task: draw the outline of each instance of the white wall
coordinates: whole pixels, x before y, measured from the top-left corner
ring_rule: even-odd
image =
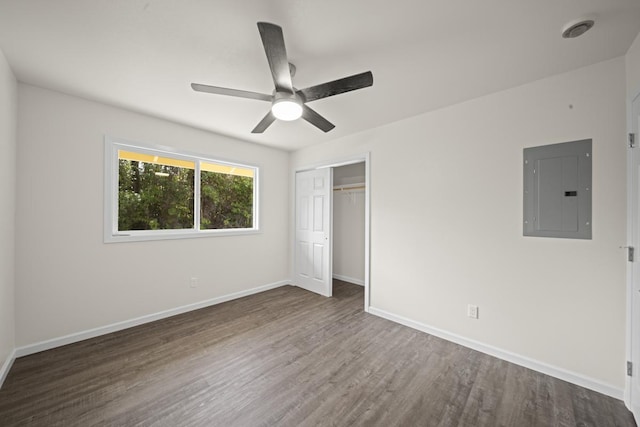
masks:
[[[638,35],[625,56],[626,62],[627,92],[630,102],[637,95],[640,93],[640,33]]]
[[[292,168],[371,151],[371,306],[427,326],[512,353],[581,376],[621,397],[624,384],[625,342],[625,256],[619,247],[625,244],[626,193],[625,156],[625,58],[605,62],[405,120],[293,153]],[[593,138],[593,240],[581,240],[522,237],[522,149],[527,147],[583,139]],[[480,319],[474,320],[466,317],[467,304],[479,305]]]
[[[355,190],[333,191],[333,273],[334,277],[364,286],[365,258],[365,193],[363,189]],[[365,179],[365,163],[358,163],[350,165],[334,168],[334,186],[360,183],[364,185]]]
[[[18,90],[19,112],[17,232],[16,343],[19,347],[250,289],[288,279],[288,153],[244,142],[139,114],[20,83]],[[260,165],[260,234],[148,242],[103,244],[103,139],[105,134],[133,141],[170,146],[223,159]],[[192,275],[199,278],[199,287],[190,289],[189,280]]]
[[[2,368],[8,360],[14,349],[15,342],[14,337],[15,328],[14,305],[15,261],[15,212],[16,158],[17,126],[17,82],[1,50],[0,53],[0,343],[0,386],[2,382]]]

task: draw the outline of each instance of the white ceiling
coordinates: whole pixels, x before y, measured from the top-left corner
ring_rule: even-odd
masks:
[[[149,114],[250,141],[290,150],[322,142],[625,54],[640,29],[640,0],[327,0],[323,1],[271,0],[0,0],[0,47],[20,81]],[[274,88],[257,28],[258,20],[282,25],[289,58],[298,68],[293,85],[302,88],[369,70],[375,75],[373,87],[316,101],[309,105],[337,126],[327,135],[304,121],[274,123],[262,136],[249,133],[269,109],[267,102],[192,92],[190,82],[268,93]],[[579,39],[565,40],[560,35],[564,23],[585,16],[595,17],[596,26]]]

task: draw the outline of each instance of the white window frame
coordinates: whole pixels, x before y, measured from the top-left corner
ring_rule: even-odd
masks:
[[[105,135],[104,142],[105,169],[104,180],[104,243],[143,241],[193,238],[255,234],[259,233],[259,166],[223,160],[200,154],[187,152],[173,148],[129,141]],[[123,150],[168,157],[195,162],[194,205],[194,228],[186,229],[160,230],[136,230],[118,231],[118,209],[119,173],[118,150]],[[253,228],[217,229],[200,229],[200,161],[250,169],[254,170],[253,219]]]

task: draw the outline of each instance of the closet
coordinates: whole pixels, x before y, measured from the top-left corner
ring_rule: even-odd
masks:
[[[333,278],[364,286],[365,274],[365,162],[333,168]]]

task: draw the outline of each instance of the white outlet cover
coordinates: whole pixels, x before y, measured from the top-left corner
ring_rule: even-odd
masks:
[[[468,317],[476,319],[478,319],[478,313],[479,311],[478,306],[473,305],[469,304],[468,307],[468,311],[467,313]]]

